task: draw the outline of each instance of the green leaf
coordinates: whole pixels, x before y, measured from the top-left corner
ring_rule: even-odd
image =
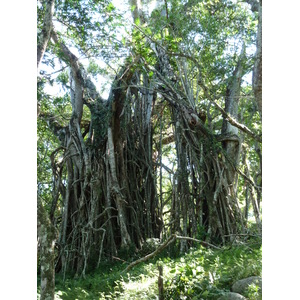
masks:
[[[113,12],[111,11],[115,10],[115,8],[113,4],[111,3],[110,2],[106,9],[108,13],[109,12]]]
[[[138,17],[135,21],[135,23],[138,27],[140,24],[140,19]]]
[[[209,293],[207,290],[203,292],[201,296],[206,297],[210,294]]]
[[[185,273],[187,277],[188,276],[192,276],[193,274],[193,273],[191,268],[187,268]]]

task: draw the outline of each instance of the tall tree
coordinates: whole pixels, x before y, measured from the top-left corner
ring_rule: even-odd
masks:
[[[54,249],[56,238],[56,230],[49,217],[49,214],[45,208],[40,197],[37,198],[37,223],[38,227],[37,229],[39,249],[38,253],[40,253],[41,283],[41,300],[49,300],[54,299],[55,289],[55,256]],[[38,70],[47,47],[48,42],[50,38],[52,27],[52,19],[54,7],[54,0],[49,1],[45,1],[45,15],[42,29],[38,37],[37,54],[37,68]],[[40,106],[38,103],[38,117],[40,113]]]
[[[251,10],[256,13],[258,14],[258,24],[257,28],[256,45],[256,50],[255,61],[253,69],[252,86],[260,115],[262,116],[262,0],[246,0],[247,3],[251,5]]]
[[[56,80],[65,90],[64,95],[51,97],[41,93],[41,122],[45,121],[59,145],[52,149],[51,160],[53,194],[47,198],[51,221],[58,229],[56,268],[64,274],[68,272],[84,276],[87,270],[99,264],[103,256],[112,257],[132,249],[140,249],[148,238],[164,238],[174,233],[193,238],[201,238],[214,243],[225,243],[236,235],[247,231],[242,199],[246,204],[246,210],[255,209],[258,226],[260,219],[259,209],[254,193],[262,188],[253,179],[253,174],[258,167],[258,153],[251,150],[261,143],[260,126],[254,111],[252,117],[245,112],[244,106],[251,107],[249,90],[253,87],[248,83],[243,84],[244,75],[253,70],[255,58],[249,52],[256,37],[255,18],[248,6],[230,1],[189,1],[185,3],[176,0],[159,2],[152,6],[146,1],[131,0],[128,4],[128,10],[133,22],[126,21],[110,1],[80,1],[58,1],[54,17],[57,22],[50,31],[51,38],[42,65],[60,65],[53,71],[59,74]],[[92,77],[102,73],[111,83],[107,99],[101,95],[100,89]],[[42,70],[41,88],[53,79],[50,74]],[[181,239],[179,249],[183,253],[191,244],[191,240]],[[246,161],[246,157],[252,158],[248,169],[241,170],[240,161]],[[245,195],[251,185],[252,206]],[[100,59],[108,64],[108,68],[100,67]],[[41,191],[47,192],[48,183],[41,186]],[[247,186],[247,190],[240,187]]]

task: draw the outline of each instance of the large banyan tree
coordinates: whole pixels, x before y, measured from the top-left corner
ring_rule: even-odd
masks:
[[[171,0],[154,3],[134,0],[117,7],[116,2],[83,0],[79,1],[59,0],[55,1],[42,1],[38,5],[38,79],[39,183],[38,187],[40,238],[41,245],[47,240],[42,237],[43,230],[49,229],[48,239],[57,271],[84,275],[87,269],[98,266],[101,259],[117,257],[120,251],[141,249],[148,238],[164,240],[172,234],[199,239],[214,244],[224,244],[248,233],[248,218],[253,217],[259,233],[261,229],[260,203],[261,199],[261,3],[256,1],[198,0],[183,1]],[[55,80],[63,88],[50,96],[45,87]],[[182,253],[191,246],[192,241],[181,239],[177,246]],[[108,97],[104,97],[105,80],[110,84]],[[253,84],[247,78],[253,73]],[[102,80],[94,80],[100,73]]]

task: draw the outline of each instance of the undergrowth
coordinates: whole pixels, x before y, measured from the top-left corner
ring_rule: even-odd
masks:
[[[169,258],[167,249],[156,258],[136,266],[126,274],[124,270],[129,263],[119,262],[115,263],[109,262],[103,262],[98,269],[88,274],[85,279],[81,278],[67,278],[64,282],[59,274],[56,277],[56,294],[55,299],[72,300],[88,299],[93,300],[120,299],[158,299],[158,288],[157,284],[158,274],[157,264],[163,265],[164,290],[164,299],[218,299],[221,295],[230,290],[230,288],[235,281],[251,276],[261,276],[261,245],[258,243],[247,244],[229,247],[216,250],[207,249],[202,247],[193,248],[187,253],[176,258]],[[251,286],[248,290],[247,299],[252,300],[256,300],[260,297],[255,286]]]

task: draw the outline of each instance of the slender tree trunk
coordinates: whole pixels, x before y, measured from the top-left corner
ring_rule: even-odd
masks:
[[[112,182],[112,190],[114,194],[118,211],[119,223],[120,223],[121,235],[122,247],[127,247],[131,244],[131,239],[128,232],[127,227],[126,217],[124,208],[125,200],[120,188],[117,177],[116,173],[115,154],[112,132],[111,128],[109,126],[108,131],[108,154],[107,152],[109,162]]]
[[[38,198],[37,206],[38,226],[38,234],[40,246],[40,255],[41,277],[41,289],[40,294],[41,300],[53,300],[55,291],[55,275],[54,260],[55,258],[54,249],[56,238],[56,232],[54,227],[51,222],[47,213],[41,202],[41,199]]]
[[[257,37],[256,46],[257,48],[255,62],[253,72],[252,84],[255,97],[258,107],[259,112],[262,118],[262,8],[261,1],[260,1],[258,9],[258,24]]]
[[[260,116],[262,117],[262,0],[246,0],[244,1],[251,5],[251,10],[258,13],[258,23],[256,43],[256,52],[252,78],[252,87]]]
[[[54,227],[45,208],[44,208],[40,198],[38,196],[37,203],[37,221],[38,229],[37,227],[38,238],[40,245],[40,255],[41,277],[41,289],[40,300],[50,300],[54,299],[55,289],[55,282],[54,249],[56,238],[56,232]],[[52,25],[52,18],[54,10],[54,0],[46,0],[46,8],[44,22],[41,34],[39,35],[39,39],[37,47],[37,71],[38,71],[49,41],[51,35]],[[37,108],[37,115],[39,118],[40,112],[40,107],[38,103]],[[58,180],[58,185],[60,184]]]

